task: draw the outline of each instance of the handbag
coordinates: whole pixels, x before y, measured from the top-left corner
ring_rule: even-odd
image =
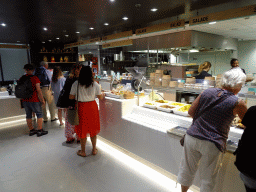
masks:
[[[67,113],[68,118],[68,122],[72,125],[79,125],[79,121],[78,110],[78,94],[79,84],[78,82],[77,91],[77,98],[76,107],[74,109],[70,109],[69,107],[68,111],[68,115]]]
[[[66,105],[64,104],[67,103],[67,99],[65,103],[65,99],[66,94],[64,89],[62,89],[58,98],[58,100],[56,106],[62,108],[66,108],[64,106]]]
[[[211,104],[211,105],[207,107],[202,111],[201,112],[198,116],[193,119],[193,122],[201,116],[201,113],[202,115],[205,111],[209,110],[220,103],[227,99],[228,97],[224,98],[223,98]],[[186,134],[184,134],[180,140],[180,143],[182,147],[184,146],[185,138]]]

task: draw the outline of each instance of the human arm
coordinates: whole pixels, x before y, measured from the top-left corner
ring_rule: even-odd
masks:
[[[94,82],[95,87],[96,89],[95,93],[97,98],[102,101],[103,100],[105,99],[105,94],[106,93],[102,92],[101,87],[97,82]]]
[[[201,93],[195,100],[192,104],[188,111],[188,114],[193,118],[198,107],[201,96]]]
[[[74,100],[75,99],[75,95],[70,94],[69,97],[70,100]]]
[[[45,101],[40,87],[40,83],[36,83],[36,90],[38,94],[38,97],[40,101],[42,104],[43,105],[45,105]]]
[[[105,98],[105,93],[101,93],[103,94],[97,95],[97,98],[100,100],[104,100]]]
[[[242,100],[241,99],[235,107],[233,111],[234,116],[235,115],[238,115],[240,119],[243,119],[245,115],[246,111],[247,113],[247,108],[246,103]]]

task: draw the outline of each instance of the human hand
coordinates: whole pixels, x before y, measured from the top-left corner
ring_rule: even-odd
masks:
[[[43,100],[42,102],[41,100],[41,105],[44,106],[45,106],[45,100]]]

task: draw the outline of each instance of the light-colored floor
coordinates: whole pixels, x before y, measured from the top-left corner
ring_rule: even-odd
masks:
[[[25,122],[21,120],[20,122],[8,124],[0,123],[0,192],[47,192],[70,191],[105,192],[147,192],[180,191],[178,188],[173,188],[173,182],[166,177],[153,171],[149,172],[146,170],[149,168],[141,169],[143,165],[138,165],[136,161],[131,159],[127,159],[119,152],[115,152],[110,148],[100,139],[98,143],[98,147],[99,153],[95,156],[91,155],[92,146],[89,140],[87,144],[86,152],[89,156],[85,158],[76,155],[76,151],[81,147],[76,143],[69,145],[65,143],[64,130],[64,126],[60,127],[58,122],[49,122],[44,124],[44,128],[49,131],[49,134],[38,138],[36,135],[29,137],[28,134],[29,132]],[[170,188],[167,187],[170,180]]]

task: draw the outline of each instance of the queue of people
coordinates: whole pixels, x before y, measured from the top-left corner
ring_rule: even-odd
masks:
[[[222,88],[211,88],[202,92],[192,104],[188,112],[193,119],[192,124],[187,131],[184,142],[184,148],[177,180],[181,184],[182,192],[187,192],[193,182],[196,173],[198,169],[200,170],[201,192],[212,192],[215,185],[217,176],[221,165],[223,156],[226,150],[226,144],[231,123],[237,114],[242,120],[242,124],[246,127],[236,152],[236,160],[235,164],[240,172],[241,179],[244,183],[247,192],[251,192],[256,191],[256,170],[255,159],[250,147],[254,146],[253,137],[256,132],[253,126],[253,118],[256,114],[256,106],[251,107],[247,112],[247,107],[245,102],[236,96],[246,81],[246,76],[243,70],[237,64],[237,60],[231,60],[232,69],[224,73],[222,79]],[[68,79],[64,78],[59,68],[54,69],[51,83],[47,86],[43,85],[37,76],[33,76],[33,66],[27,63],[24,67],[27,77],[30,77],[33,88],[33,96],[28,99],[22,99],[26,113],[27,124],[30,131],[29,135],[43,136],[49,132],[43,130],[42,126],[43,118],[43,113],[42,108],[45,108],[45,100],[49,102],[48,105],[53,100],[58,107],[58,117],[62,126],[62,114],[63,110],[65,115],[65,130],[66,144],[75,142],[74,133],[76,133],[78,143],[81,143],[81,150],[76,151],[78,156],[86,157],[85,149],[87,137],[90,136],[93,148],[91,154],[96,155],[98,151],[96,146],[97,140],[97,136],[100,131],[100,124],[98,107],[95,98],[104,100],[105,96],[101,91],[99,84],[93,80],[93,75],[90,67],[77,64],[73,66]],[[79,125],[72,125],[68,122],[67,111],[70,105],[76,104],[78,108]],[[198,79],[202,79],[207,76],[211,75],[207,73],[211,67],[211,62],[205,62],[200,68],[201,72]],[[32,124],[32,112],[35,112],[37,119],[37,131]],[[52,90],[54,90],[53,99],[49,98],[49,93],[44,93]],[[41,67],[47,68],[46,63],[41,63]],[[55,121],[55,116],[51,113],[51,119]],[[48,100],[45,99],[44,95],[48,95]]]
[[[65,131],[66,143],[69,144],[73,143],[75,139],[74,135],[76,132],[77,143],[81,143],[81,150],[77,151],[77,155],[84,157],[86,156],[85,151],[85,145],[88,134],[91,138],[93,148],[92,152],[93,156],[97,154],[97,150],[96,145],[97,135],[100,131],[100,124],[98,107],[95,98],[98,98],[103,101],[105,97],[101,92],[99,84],[93,80],[93,74],[91,68],[83,66],[80,64],[73,65],[69,77],[66,79],[63,75],[61,69],[58,67],[54,68],[52,76],[50,77],[51,73],[47,69],[49,63],[42,61],[40,67],[35,70],[32,64],[26,64],[24,68],[26,75],[19,80],[19,84],[24,83],[22,79],[28,78],[32,82],[31,86],[33,93],[32,97],[27,99],[21,99],[21,100],[26,112],[26,116],[27,124],[30,130],[29,136],[37,135],[39,137],[48,134],[48,131],[42,130],[42,122],[47,122],[46,101],[48,104],[51,116],[51,121],[56,121],[55,114],[55,108],[57,105],[58,111],[58,118],[61,126],[63,125],[62,118],[62,113],[64,113],[65,119]],[[73,104],[77,105],[79,114],[79,125],[76,126],[69,123],[67,110]],[[32,124],[32,115],[33,111],[37,117],[37,131]]]

